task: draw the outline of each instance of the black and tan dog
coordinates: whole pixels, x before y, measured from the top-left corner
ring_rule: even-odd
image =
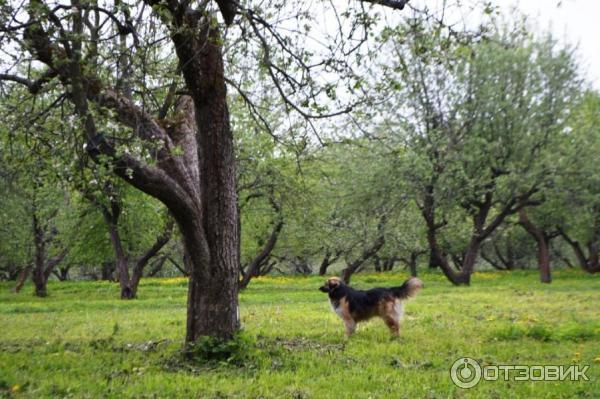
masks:
[[[366,291],[356,290],[346,285],[337,277],[330,277],[319,290],[328,293],[331,305],[336,314],[343,320],[346,330],[346,336],[351,336],[356,329],[357,323],[377,316],[381,317],[389,328],[393,336],[398,336],[400,323],[403,313],[403,301],[415,296],[423,286],[422,281],[414,277],[407,280],[399,287],[379,288],[374,288]]]

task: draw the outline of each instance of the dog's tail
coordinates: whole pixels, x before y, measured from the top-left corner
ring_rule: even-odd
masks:
[[[413,297],[415,297],[418,292],[423,288],[423,284],[421,280],[415,277],[412,277],[407,280],[399,287],[392,287],[391,289],[394,296],[399,299],[407,299]]]

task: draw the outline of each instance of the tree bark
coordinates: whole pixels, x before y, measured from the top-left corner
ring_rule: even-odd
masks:
[[[163,255],[153,263],[152,269],[148,272],[148,276],[154,277],[161,272],[166,261],[168,257],[168,255]]]
[[[539,228],[533,223],[529,219],[524,209],[519,210],[519,223],[536,241],[538,249],[538,263],[540,274],[540,281],[543,283],[551,283],[552,279],[551,277],[550,258],[550,238],[545,231]]]
[[[417,262],[419,257],[425,254],[427,254],[427,251],[421,250],[415,250],[411,251],[408,258],[404,257],[400,258],[399,260],[403,262],[409,270],[412,277],[417,277]]]
[[[106,261],[102,263],[101,270],[101,280],[108,281],[114,281],[114,274],[116,267],[115,263],[111,261]]]
[[[348,285],[352,276],[355,272],[359,270],[366,261],[375,255],[382,248],[385,243],[385,237],[384,233],[386,221],[386,217],[385,215],[380,218],[378,225],[378,235],[373,242],[369,247],[364,249],[360,257],[351,262],[347,262],[347,266],[342,272],[342,280]]]
[[[261,271],[261,267],[267,262],[270,255],[275,247],[281,231],[284,225],[284,222],[280,206],[276,201],[272,192],[271,191],[269,201],[276,215],[273,229],[267,241],[262,249],[245,268],[240,267],[242,278],[239,284],[240,289],[246,288],[252,278],[262,274]],[[238,258],[240,254],[240,248],[238,244]],[[239,220],[239,210],[236,208]],[[240,223],[238,223],[238,231],[240,228]]]
[[[120,205],[115,199],[115,195],[111,195],[111,210],[101,204],[93,198],[88,195],[94,203],[99,205],[102,211],[108,229],[109,235],[115,258],[115,268],[120,286],[120,295],[121,299],[136,299],[138,286],[143,274],[143,271],[148,262],[167,244],[170,239],[173,227],[173,221],[169,220],[166,225],[162,234],[158,237],[152,247],[147,250],[141,257],[136,260],[130,275],[130,258],[125,252],[118,229],[118,222],[121,210]]]
[[[246,288],[252,278],[260,275],[261,266],[267,261],[269,256],[275,247],[279,234],[283,228],[284,222],[280,219],[274,226],[270,236],[262,250],[247,266],[245,270],[242,270],[242,278],[240,281],[240,289]]]
[[[429,245],[431,257],[440,268],[449,281],[455,285],[469,285],[476,257],[481,241],[478,232],[482,229],[481,222],[482,218],[473,218],[474,224],[474,232],[466,251],[463,264],[461,269],[458,273],[452,268],[440,246],[437,239],[437,230],[444,225],[436,223],[435,216],[435,206],[433,193],[434,189],[431,185],[427,187],[423,204],[421,208],[421,213],[425,220],[427,227],[427,240]],[[487,211],[483,213],[487,216]]]
[[[319,276],[323,276],[327,273],[327,269],[334,263],[338,260],[342,253],[340,250],[336,251],[334,255],[331,250],[327,249],[324,257],[319,267]]]
[[[600,273],[600,252],[597,245],[594,245],[593,240],[588,241],[587,246],[589,255],[587,257],[580,243],[571,237],[563,230],[559,228],[559,233],[563,238],[571,247],[579,263],[583,270],[589,273]]]
[[[60,281],[67,281],[69,278],[70,265],[65,267],[60,267],[52,271],[52,274]]]
[[[182,72],[193,101],[197,133],[197,156],[199,167],[199,187],[200,199],[193,215],[184,215],[183,220],[178,220],[192,265],[189,287],[186,343],[194,342],[201,336],[208,335],[223,339],[231,339],[240,327],[238,303],[238,286],[239,270],[238,247],[239,234],[235,176],[235,160],[232,135],[229,120],[220,33],[210,17],[201,17],[185,14],[175,25],[180,24],[180,29],[173,30],[172,39],[175,45]],[[192,37],[188,30],[200,32]]]
[[[47,297],[47,282],[55,267],[66,257],[68,250],[64,249],[58,254],[52,258],[48,259],[47,246],[52,240],[55,233],[46,231],[47,226],[43,225],[38,218],[34,207],[32,214],[32,225],[34,237],[34,246],[35,250],[34,263],[32,273],[32,279],[35,288],[34,292],[36,296],[43,297]]]
[[[434,188],[432,184],[426,187],[423,203],[420,207],[427,226],[427,239],[432,255],[446,277],[455,285],[470,285],[470,277],[474,270],[481,245],[501,224],[507,216],[517,212],[527,205],[537,204],[538,203],[529,199],[538,190],[535,186],[528,191],[506,202],[495,217],[488,222],[488,216],[493,204],[493,190],[494,181],[489,186],[490,191],[485,192],[481,199],[471,199],[463,205],[472,215],[472,235],[461,261],[460,268],[458,272],[453,269],[437,240],[437,232],[445,223],[436,223],[435,210]]]
[[[411,252],[410,256],[409,267],[410,273],[412,277],[417,277],[417,263],[418,257],[423,253],[417,252]]]
[[[123,248],[117,224],[118,220],[118,216],[114,216],[106,212],[105,218],[113,251],[115,258],[115,268],[120,287],[120,295],[121,299],[131,299],[135,298],[135,290],[131,283],[129,273],[128,260]]]

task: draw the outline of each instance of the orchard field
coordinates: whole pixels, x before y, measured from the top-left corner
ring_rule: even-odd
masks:
[[[471,287],[452,287],[441,274],[421,273],[425,286],[417,298],[407,304],[400,340],[391,340],[383,323],[377,320],[361,325],[355,337],[345,340],[341,323],[330,309],[326,296],[317,290],[323,277],[263,277],[255,279],[241,295],[242,334],[227,346],[201,340],[192,356],[184,356],[181,351],[185,326],[187,283],[186,279],[143,279],[136,300],[118,300],[118,284],[103,282],[49,282],[49,298],[32,297],[33,286],[27,285],[19,295],[10,292],[11,284],[0,284],[0,397],[29,398],[87,397],[132,398],[464,398],[475,397],[498,398],[595,398],[600,396],[600,331],[598,278],[573,270],[557,270],[552,285],[539,284],[537,271],[476,272]],[[590,381],[562,382],[483,381],[468,391],[454,386],[448,373],[453,361],[464,356],[472,357],[484,365],[591,365],[587,373]],[[352,284],[359,288],[400,284],[407,276],[401,273],[383,274],[358,274]]]

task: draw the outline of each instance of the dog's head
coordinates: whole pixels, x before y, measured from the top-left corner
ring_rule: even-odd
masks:
[[[336,277],[332,277],[327,280],[326,281],[324,285],[319,288],[320,291],[327,293],[332,291],[338,288],[343,284],[340,278]]]

